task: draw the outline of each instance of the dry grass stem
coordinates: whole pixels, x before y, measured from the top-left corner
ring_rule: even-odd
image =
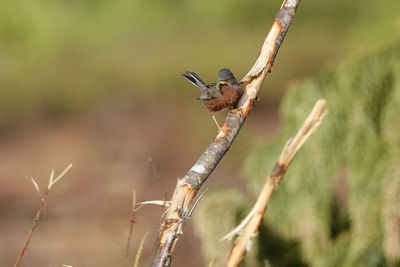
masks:
[[[135,258],[134,267],[138,267],[140,260],[141,256],[144,246],[145,239],[147,238],[148,232],[146,232],[141,241],[139,245],[137,253]]]
[[[137,211],[141,208],[146,205],[153,205],[162,206],[166,208],[167,209],[169,207],[170,203],[170,201],[160,200],[154,200],[150,201],[145,201],[137,203],[137,208],[134,210]]]
[[[37,183],[33,177],[29,177],[31,182],[32,182],[33,185],[35,189],[39,194],[40,192],[40,191],[39,187]]]
[[[48,184],[48,189],[52,189],[50,188],[65,176],[64,175],[70,170],[71,167],[72,169],[72,164],[70,164],[64,171],[57,176],[54,180],[52,179],[52,182]],[[54,169],[52,172],[52,177],[54,176]]]
[[[189,212],[188,213],[187,219],[189,219],[191,216],[194,210],[199,202],[207,191],[209,189],[207,188],[206,188],[197,199],[193,205],[192,206]]]
[[[129,231],[126,245],[125,250],[125,257],[124,259],[123,266],[127,266],[128,261],[129,257],[129,253],[131,241],[132,240],[133,228],[135,221],[135,213],[137,209],[136,208],[136,192],[137,191],[133,190],[132,195],[132,202],[130,218],[129,223],[130,221],[129,227]]]
[[[41,198],[40,204],[35,217],[30,231],[26,239],[25,244],[20,253],[14,265],[14,267],[15,267],[19,266],[22,259],[29,245],[32,235],[35,230],[40,219],[42,214],[45,210],[48,195],[53,185],[59,181],[69,170],[72,166],[72,164],[70,164],[56,179],[52,179],[54,178],[54,170],[52,170],[50,175],[49,182],[45,191],[42,195]],[[40,192],[39,186],[33,177],[30,177],[30,181],[31,181],[34,187],[37,192]]]
[[[247,217],[243,220],[241,224],[223,238],[224,239],[231,239],[234,235],[239,234],[238,238],[237,238],[227,261],[226,267],[227,266],[231,267],[239,265],[250,245],[251,239],[257,232],[266,210],[267,205],[280,180],[297,152],[314,131],[316,130],[324,118],[327,114],[327,110],[324,110],[326,104],[326,100],[318,100],[311,112],[294,138],[290,139],[286,144],[281,154],[279,159],[271,173],[267,178],[263,188],[255,204]]]

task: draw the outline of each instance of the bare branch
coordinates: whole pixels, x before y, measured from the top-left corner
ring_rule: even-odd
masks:
[[[272,71],[273,63],[297,8],[300,0],[285,0],[280,9],[265,40],[260,53],[254,66],[242,81],[244,92],[236,110],[233,110],[228,113],[224,124],[215,139],[211,142],[195,164],[178,184],[171,200],[171,204],[167,211],[166,215],[160,229],[160,234],[156,246],[153,262],[153,266],[169,266],[171,261],[171,253],[182,231],[184,221],[191,209],[193,199],[203,184],[218,164],[230,147],[240,130],[248,114],[251,110],[255,102],[258,92],[267,73]]]
[[[230,239],[236,234],[240,234],[236,241],[228,259],[226,266],[232,267],[239,265],[245,254],[253,236],[257,233],[258,228],[263,218],[268,203],[280,180],[283,176],[286,170],[299,149],[313,132],[317,129],[328,112],[324,109],[326,102],[325,100],[319,100],[316,104],[308,117],[294,138],[289,140],[285,146],[278,161],[271,173],[267,178],[263,188],[256,202],[248,216],[244,219],[242,223],[227,235],[223,239]]]

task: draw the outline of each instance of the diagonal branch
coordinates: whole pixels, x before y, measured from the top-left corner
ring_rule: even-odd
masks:
[[[285,0],[282,5],[267,35],[255,64],[246,76],[242,79],[241,84],[244,85],[244,93],[240,101],[236,110],[230,111],[227,115],[225,123],[214,140],[208,146],[194,165],[183,178],[179,180],[160,230],[159,238],[156,244],[153,262],[153,266],[169,266],[171,262],[171,254],[176,243],[182,233],[184,222],[188,217],[191,207],[192,201],[203,184],[233,143],[254,103],[263,81],[267,73],[272,71],[272,68],[275,58],[290,24],[293,19],[300,0]]]
[[[316,104],[306,120],[294,138],[291,138],[286,144],[281,154],[279,159],[271,173],[267,178],[263,188],[256,202],[247,217],[243,220],[241,224],[222,239],[230,239],[235,235],[240,233],[233,247],[227,262],[226,266],[231,267],[238,266],[245,255],[248,245],[252,238],[256,233],[265,213],[268,203],[279,182],[283,176],[286,170],[299,149],[309,137],[318,127],[328,112],[324,109],[326,102],[325,100],[319,100]]]

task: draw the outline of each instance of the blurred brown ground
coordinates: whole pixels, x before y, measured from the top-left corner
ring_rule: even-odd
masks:
[[[159,103],[131,108],[123,103],[114,103],[83,116],[59,120],[38,120],[23,123],[16,129],[1,138],[0,149],[0,203],[2,219],[0,225],[2,239],[0,251],[0,262],[6,266],[12,265],[22,247],[39,204],[40,199],[27,177],[34,176],[42,189],[46,185],[52,167],[59,173],[71,162],[74,166],[49,195],[46,217],[41,219],[21,266],[60,266],[60,263],[81,266],[113,266],[122,264],[128,232],[132,190],[136,190],[138,201],[162,199],[163,194],[154,176],[149,170],[148,158],[153,157],[158,174],[170,197],[178,177],[182,177],[216,133],[212,120],[204,108],[194,99],[190,99],[196,107],[192,114],[188,114],[171,103]],[[228,154],[207,182],[206,187],[226,186],[242,188],[243,182],[240,178],[240,163],[258,136],[266,137],[273,134],[279,125],[275,108],[254,112]],[[134,253],[145,232],[149,232],[142,258],[144,264],[150,260],[152,247],[157,235],[162,208],[147,205],[137,212],[134,227],[132,248]],[[175,266],[187,266],[187,261],[199,266],[204,265],[198,242],[189,223],[184,235],[178,244],[173,261]]]

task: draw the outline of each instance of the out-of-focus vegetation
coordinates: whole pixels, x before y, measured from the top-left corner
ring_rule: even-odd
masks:
[[[250,191],[257,196],[266,177],[273,167],[286,141],[298,130],[318,98],[326,98],[329,114],[315,135],[309,139],[288,170],[271,201],[257,240],[253,244],[252,249],[256,251],[249,259],[248,266],[265,266],[265,260],[273,266],[399,266],[400,260],[400,168],[400,44],[398,43],[389,48],[356,61],[344,63],[333,69],[326,70],[288,91],[284,97],[281,110],[284,120],[284,127],[278,139],[261,142],[246,159],[244,166]],[[229,222],[236,222],[248,203],[239,192],[228,194],[224,190],[211,194],[212,203],[204,202],[200,207],[195,220],[197,225],[204,223],[204,217],[216,206],[224,206],[227,212],[221,213],[226,223],[218,223],[220,216],[214,214],[216,219],[208,218],[207,223],[216,227],[212,231],[215,237],[229,231]],[[215,248],[217,240],[201,234],[205,253],[210,259],[221,250]],[[238,200],[234,205],[225,205],[226,198],[234,198]],[[212,196],[218,193],[219,199]]]
[[[129,97],[133,104],[156,97],[163,97],[181,104],[194,95],[179,74],[188,69],[198,72],[207,80],[215,79],[219,67],[231,67],[238,77],[243,77],[253,62],[264,36],[280,5],[281,0],[261,1],[154,1],[127,0],[105,1],[32,1],[0,1],[0,123],[4,127],[29,114],[42,114],[56,116],[80,112],[119,96]],[[280,96],[288,81],[303,77],[331,61],[336,61],[338,57],[378,46],[398,37],[400,20],[397,0],[387,0],[384,5],[378,1],[334,1],[328,2],[313,0],[302,3],[296,15],[295,30],[291,29],[276,63],[276,71],[271,75],[262,95],[266,96],[264,103],[274,103]]]

